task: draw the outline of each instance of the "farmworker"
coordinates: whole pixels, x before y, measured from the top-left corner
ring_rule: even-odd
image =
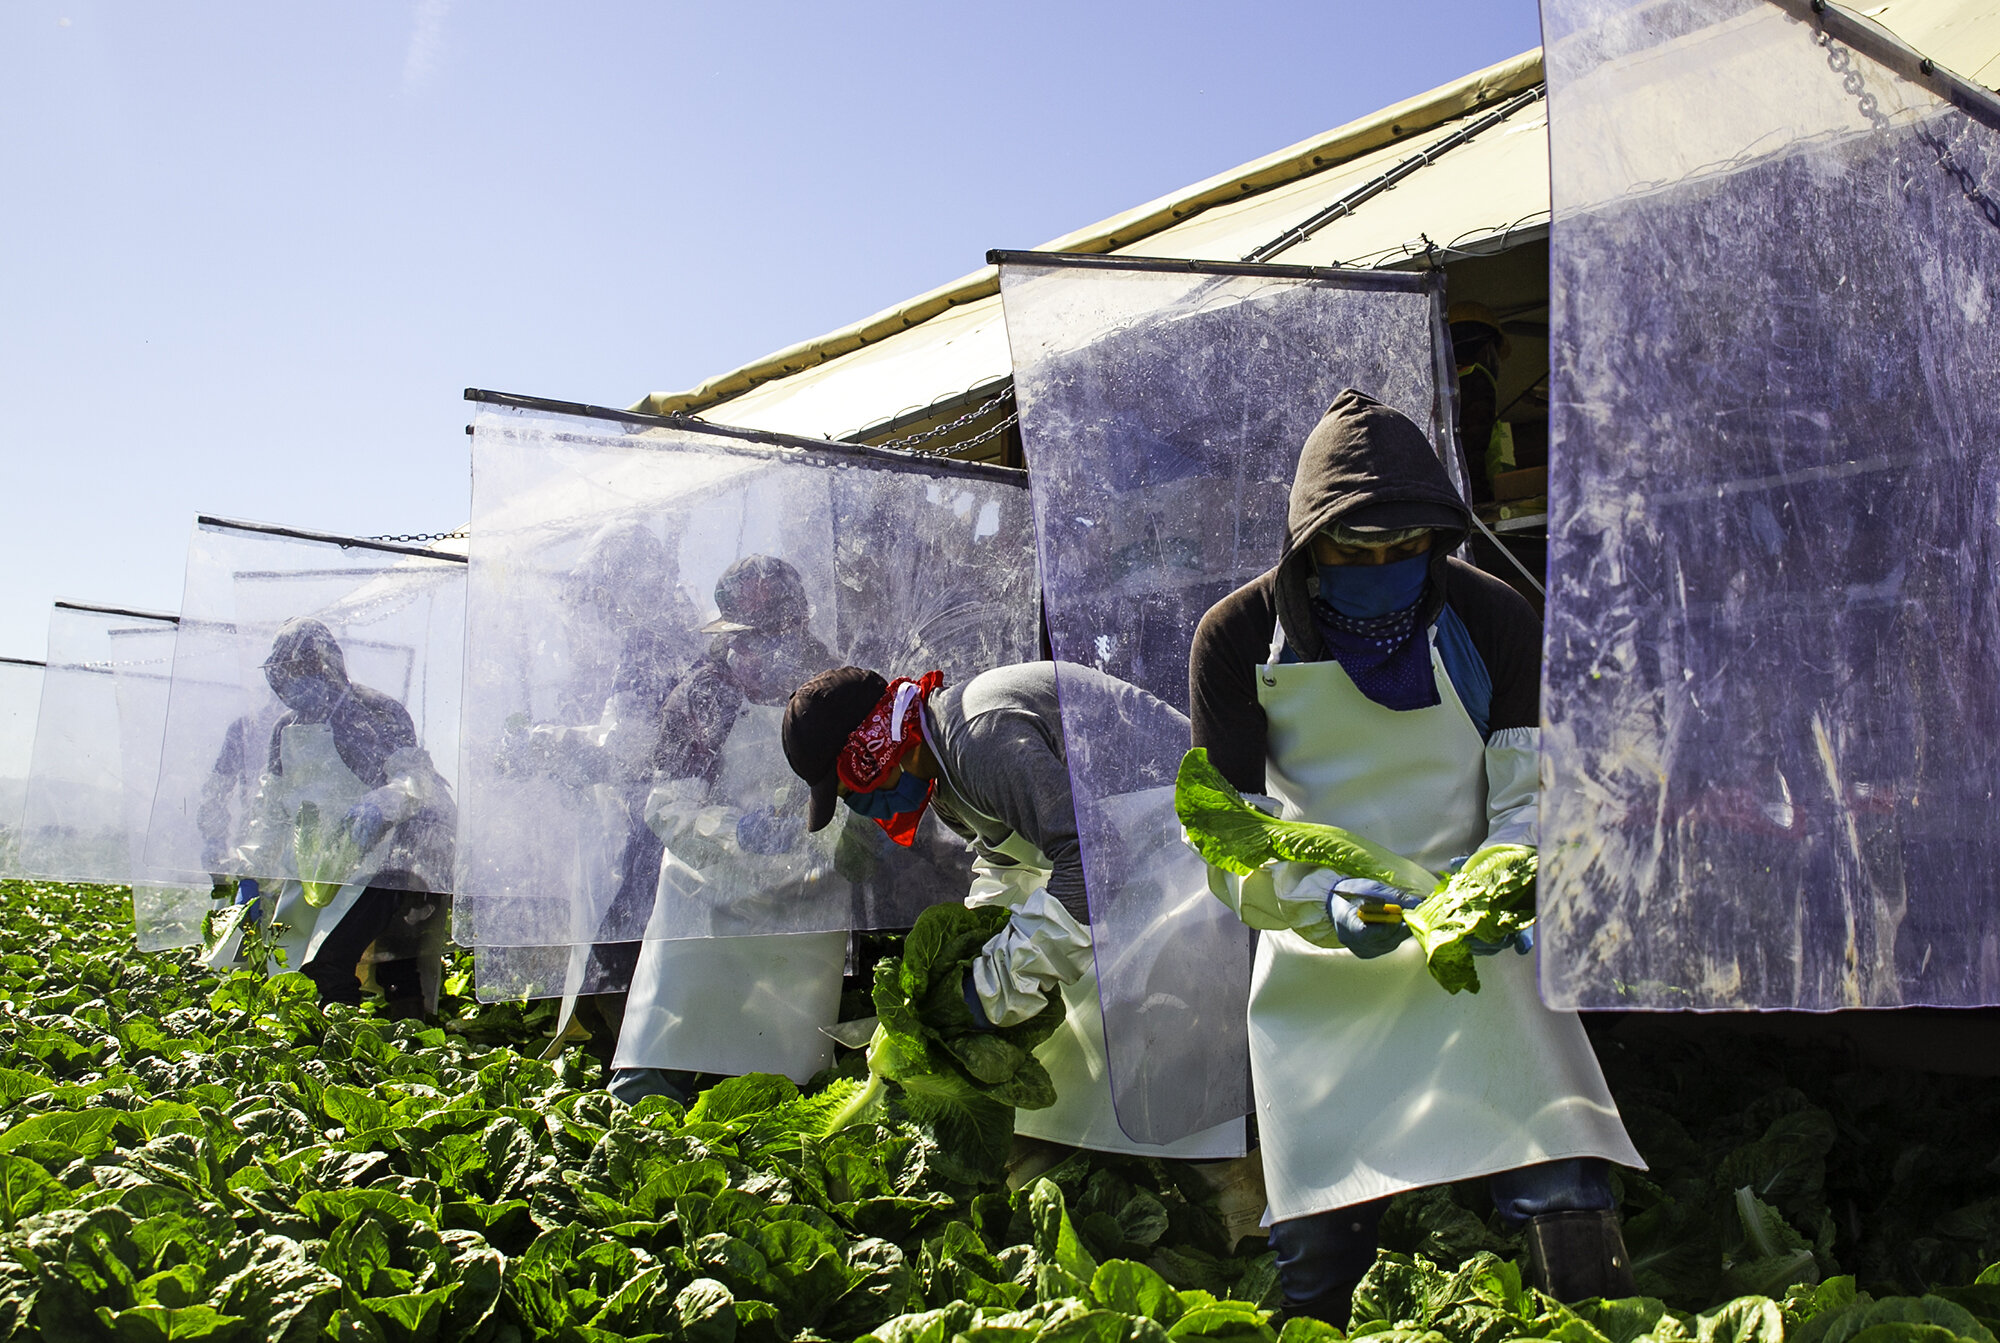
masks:
[[[711,887],[731,892],[712,913],[717,925],[727,926],[730,900],[783,900],[798,895],[801,886],[830,878],[808,847],[805,788],[787,790],[779,724],[791,686],[836,662],[809,627],[811,608],[799,570],[782,558],[755,553],[728,566],[713,590],[719,616],[701,628],[714,642],[665,697],[652,756],[653,779],[642,814],[662,844],[654,902],[702,899]],[[802,1082],[826,1064],[831,1044],[822,1031],[837,1019],[847,940],[844,932],[647,940],[633,948],[635,963],[609,1084],[612,1094],[630,1104],[651,1093],[691,1101],[699,1073],[781,1072]]]
[[[1459,437],[1472,459],[1471,477],[1475,502],[1484,502],[1491,497],[1491,478],[1515,469],[1517,465],[1511,425],[1499,420],[1498,386],[1501,366],[1510,351],[1510,342],[1496,315],[1482,303],[1463,302],[1452,305],[1447,315],[1459,389]]]
[[[700,652],[699,615],[679,587],[677,558],[649,527],[635,522],[609,523],[590,538],[562,582],[565,643],[572,669],[559,707],[571,715],[571,723],[519,724],[503,740],[501,768],[507,773],[551,776],[584,805],[578,820],[579,868],[597,888],[583,892],[599,928],[624,928],[644,919],[654,894],[662,857],[662,842],[644,820],[645,802],[653,780],[652,760],[666,697]],[[577,950],[580,959],[568,1007],[585,1002],[607,1041],[616,1039],[624,995],[639,954],[636,941],[614,941]],[[567,1010],[556,1046],[571,1043]]]
[[[1608,1162],[1644,1165],[1626,1135],[1578,1017],[1543,1007],[1526,944],[1486,962],[1479,994],[1445,994],[1431,978],[1396,909],[1420,899],[1303,864],[1276,864],[1243,879],[1211,867],[1211,889],[1260,930],[1249,1009],[1253,1080],[1280,1282],[1288,1311],[1345,1324],[1353,1288],[1374,1259],[1376,1226],[1391,1195],[1417,1187],[1486,1175],[1503,1223],[1526,1231],[1535,1282],[1563,1299],[1631,1293],[1631,1279],[1610,1189]],[[1239,791],[1274,815],[1344,827],[1438,872],[1487,845],[1536,843],[1540,627],[1532,609],[1504,583],[1451,556],[1471,522],[1424,433],[1406,417],[1351,388],[1341,393],[1305,442],[1291,489],[1286,540],[1278,566],[1214,604],[1197,628],[1190,664],[1192,739]]]
[[[1121,1131],[1113,1112],[1082,862],[1053,661],[988,669],[960,686],[945,686],[940,671],[888,682],[877,672],[847,665],[807,681],[792,694],[784,719],[784,753],[794,772],[811,786],[810,828],[825,828],[840,803],[908,846],[926,810],[968,843],[975,856],[967,906],[999,904],[1010,909],[1008,924],[984,946],[964,986],[967,1004],[982,1026],[1009,1026],[1033,1018],[1057,992],[1067,1007],[1066,1024],[1036,1051],[1056,1089],[1054,1106],[1016,1114],[1017,1135],[1096,1150],[1185,1158],[1241,1157],[1245,1126],[1237,1119],[1163,1146],[1135,1142]],[[1141,690],[1084,666],[1062,665],[1063,696],[1099,694],[1127,697],[1136,717],[1150,708],[1167,718],[1175,713]]]
[[[408,710],[392,697],[348,679],[343,650],[327,626],[314,618],[296,618],[281,626],[263,666],[266,681],[286,711],[276,721],[237,864],[241,870],[266,875],[288,873],[268,915],[287,960],[317,985],[322,1003],[360,1004],[364,990],[356,966],[374,943],[374,974],[392,1018],[426,1016],[434,1001],[448,905],[457,811],[449,789],[419,741]],[[243,881],[249,901],[259,900],[258,880]]]

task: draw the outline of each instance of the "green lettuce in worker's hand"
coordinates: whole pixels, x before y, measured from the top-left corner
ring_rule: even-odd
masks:
[[[1495,845],[1477,851],[1424,902],[1404,913],[1404,922],[1425,954],[1431,976],[1450,992],[1479,992],[1479,979],[1474,964],[1474,944],[1498,945],[1533,926],[1535,915],[1536,850],[1520,845]]]
[[[1012,1136],[1015,1109],[1044,1109],[1056,1100],[1052,1081],[1033,1051],[1060,1027],[1066,1014],[1060,994],[1051,993],[1043,1010],[1017,1026],[980,1028],[963,996],[964,976],[987,942],[1007,924],[1007,908],[947,903],[924,910],[906,939],[902,959],[877,962],[872,993],[879,1023],[866,1053],[871,1076],[866,1087],[829,1123],[828,1133],[891,1111],[933,1132],[939,1143],[939,1159],[956,1168],[949,1173],[972,1184],[1003,1179]]]
[[[294,822],[293,843],[294,858],[306,903],[313,908],[322,908],[331,903],[341,886],[349,882],[358,870],[364,855],[344,824],[325,824],[316,803],[306,802],[301,805]]]
[[[1185,755],[1176,778],[1175,809],[1189,840],[1207,863],[1244,877],[1275,861],[1295,861],[1332,869],[1344,876],[1378,881],[1414,893],[1427,893],[1437,886],[1437,877],[1430,870],[1362,837],[1335,826],[1274,818],[1250,806],[1209,760],[1206,748],[1195,747]]]
[[[1176,780],[1175,807],[1189,841],[1208,864],[1245,877],[1275,861],[1292,861],[1330,869],[1345,877],[1371,880],[1430,897],[1404,913],[1404,921],[1423,953],[1432,977],[1449,992],[1480,991],[1473,950],[1475,942],[1497,944],[1533,925],[1536,851],[1516,845],[1492,846],[1477,853],[1443,881],[1424,867],[1358,835],[1335,826],[1274,818],[1250,806],[1209,760],[1205,748],[1196,747],[1185,755]]]

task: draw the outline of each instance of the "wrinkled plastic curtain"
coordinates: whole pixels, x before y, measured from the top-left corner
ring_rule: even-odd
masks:
[[[0,879],[10,879],[23,875],[20,863],[20,833],[45,670],[40,662],[0,658]]]
[[[114,636],[135,628],[172,629],[172,620],[59,604],[51,612],[42,699],[24,805],[21,864],[24,873],[53,880],[125,884],[131,880],[132,868],[126,821],[115,666],[126,653]]]
[[[469,663],[457,939],[479,947],[482,996],[623,989],[639,940],[904,927],[929,903],[963,897],[970,875],[963,843],[928,817],[909,851],[843,808],[825,831],[806,833],[807,789],[784,761],[779,736],[783,702],[801,681],[848,662],[893,676],[940,668],[954,684],[988,667],[1033,659],[1038,645],[1032,521],[1026,487],[1005,472],[846,451],[775,447],[718,434],[485,408],[475,422]],[[610,945],[576,973],[569,948]],[[751,629],[703,629],[717,620]]]
[[[149,951],[199,945],[204,935],[203,919],[216,907],[210,881],[192,883],[157,880],[147,870],[144,851],[161,758],[178,623],[161,620],[133,624],[110,630],[111,666],[116,702],[124,823],[136,945]]]
[[[414,890],[448,891],[452,873],[466,566],[460,559],[335,539],[277,533],[206,519],[197,523],[190,546],[159,774],[144,850],[149,874],[189,881],[214,876],[299,880],[302,844],[314,879]],[[337,648],[345,678],[325,685],[341,702],[321,733],[277,699],[264,666],[288,624],[296,640],[307,619]],[[369,794],[392,824],[373,848],[360,854],[340,846],[354,805]]]
[[[1612,1008],[1804,1009],[2000,1003],[2000,832],[1994,825],[2000,751],[2000,133],[1823,31],[1809,10],[1747,0],[1630,5],[1594,0],[1545,0],[1553,161],[1553,428],[1541,903],[1543,996],[1553,1005]]]
[[[1171,785],[1188,744],[1188,662],[1193,631],[1210,605],[1275,563],[1283,547],[1289,486],[1302,442],[1340,390],[1355,386],[1407,414],[1457,461],[1438,377],[1448,350],[1435,278],[1371,273],[1310,277],[1275,270],[1245,275],[1007,263],[1000,277],[1035,505],[1047,622],[1055,656],[1089,897],[1115,1108],[1124,1131],[1139,1141],[1165,1142],[1245,1113],[1249,1102],[1245,1014],[1251,943],[1248,930],[1206,890],[1205,866],[1180,842]]]

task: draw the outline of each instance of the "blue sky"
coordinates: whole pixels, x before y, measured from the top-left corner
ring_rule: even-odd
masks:
[[[623,406],[651,390],[674,390],[963,274],[992,246],[1027,247],[1535,45],[1533,0],[1248,4],[526,4],[439,0],[314,5],[9,0],[0,19],[0,655],[40,657],[53,598],[171,609],[179,604],[183,549],[197,511],[359,534],[445,530],[467,515],[466,385]]]

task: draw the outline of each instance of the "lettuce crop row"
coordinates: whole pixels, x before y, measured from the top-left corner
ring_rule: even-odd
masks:
[[[658,1097],[626,1110],[598,1089],[597,1065],[580,1050],[540,1063],[549,1006],[482,1006],[450,993],[435,1028],[317,1004],[301,976],[215,975],[182,956],[131,951],[122,889],[5,884],[0,992],[0,1340],[526,1340],[762,1343],[791,1338],[909,1343],[1280,1342],[1272,1263],[1258,1240],[1232,1251],[1193,1173],[1167,1164],[1074,1154],[1014,1191],[984,1182],[893,1107],[876,1121],[827,1130],[863,1088],[855,1075],[830,1075],[806,1090],[760,1075],[714,1085],[686,1110]],[[1573,1343],[1994,1342],[2000,1284],[1971,1282],[2000,1252],[2000,1087],[1951,1079],[1877,1078],[1790,1050],[1731,1043],[1725,1069],[1697,1048],[1610,1038],[1606,1063],[1652,1171],[1624,1179],[1635,1266],[1651,1299],[1567,1308],[1521,1288],[1513,1254],[1467,1186],[1399,1198],[1384,1225],[1385,1254],[1358,1295],[1354,1335],[1396,1343],[1492,1343],[1540,1337]],[[1280,1343],[1334,1337],[1323,1325],[1291,1320]]]

